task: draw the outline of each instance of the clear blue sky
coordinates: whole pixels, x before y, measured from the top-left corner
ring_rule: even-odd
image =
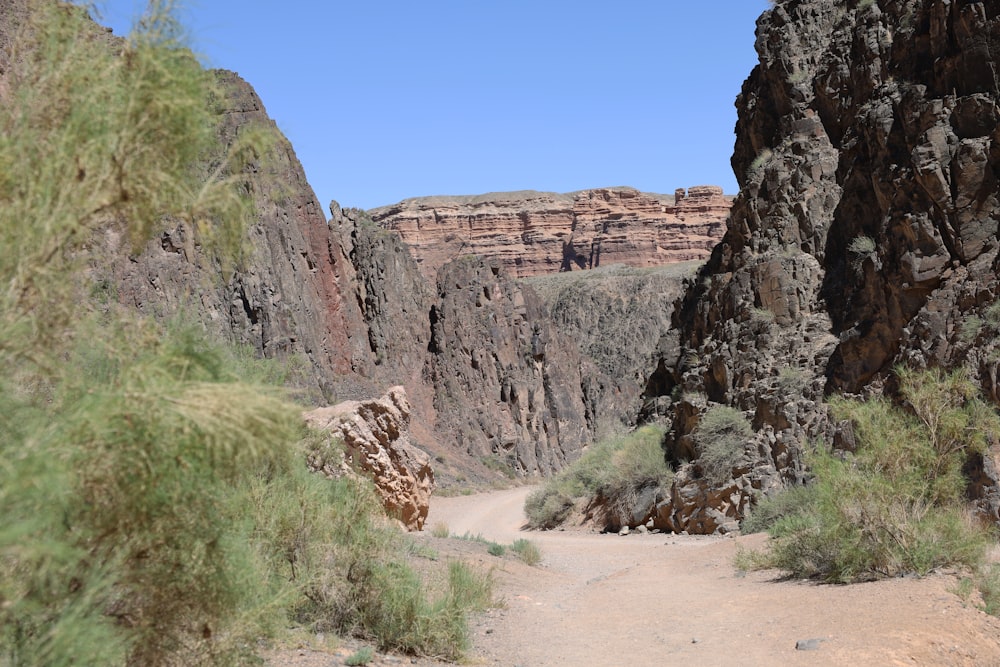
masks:
[[[416,196],[530,189],[564,192],[593,187],[628,185],[647,191],[672,193],[675,188],[716,183],[732,194],[738,189],[729,163],[734,141],[734,100],[757,58],[753,49],[755,20],[768,6],[767,0],[717,0],[710,2],[643,0],[616,3],[587,0],[284,0],[193,0],[182,13],[195,49],[209,66],[235,70],[255,87],[269,112],[292,143],[324,209],[331,198],[346,206],[369,208]],[[138,0],[98,1],[104,23],[123,35],[144,4]]]

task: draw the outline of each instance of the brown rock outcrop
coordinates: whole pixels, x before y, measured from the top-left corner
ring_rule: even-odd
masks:
[[[645,193],[626,187],[595,189],[566,194],[535,192],[494,193],[468,197],[421,197],[368,211],[375,223],[399,233],[414,255],[423,274],[431,281],[446,262],[467,254],[500,260],[511,275],[521,277],[619,264],[637,267],[657,266],[673,262],[705,259],[722,234],[732,200],[716,186],[698,186],[669,195]]]
[[[823,0],[782,0],[759,19],[756,46],[761,59],[738,98],[739,117],[733,167],[742,186],[724,237],[696,282],[692,282],[674,319],[682,344],[675,355],[664,356],[649,385],[662,414],[673,416],[670,450],[682,451],[702,409],[717,402],[741,409],[754,425],[756,435],[744,445],[754,464],[733,473],[738,494],[686,492],[699,481],[683,475],[663,512],[681,528],[698,530],[696,517],[710,510],[735,519],[752,496],[802,478],[799,452],[807,441],[842,441],[821,400],[825,392],[878,392],[894,364],[967,366],[991,393],[998,322],[989,309],[1000,299],[998,243],[1000,151],[998,62],[1000,26],[1000,3],[921,0],[833,3]],[[996,502],[980,483],[981,503],[996,518]]]
[[[447,430],[470,456],[495,460],[515,475],[552,474],[576,458],[592,436],[585,403],[583,376],[589,375],[576,344],[555,330],[534,290],[508,277],[499,260],[486,261],[477,257],[468,257],[446,264],[438,274],[438,299],[431,312],[431,335],[427,373],[435,389],[435,404],[439,427]]]
[[[428,454],[411,444],[409,438],[410,406],[403,386],[391,387],[381,399],[364,401],[347,401],[333,406],[314,409],[304,414],[307,423],[314,428],[327,433],[333,441],[343,443],[343,453],[328,440],[322,443],[308,455],[307,461],[311,469],[331,477],[338,477],[360,469],[371,476],[388,515],[398,519],[410,530],[421,530],[428,513],[430,496],[434,488],[434,477]]]
[[[335,378],[351,373],[359,364],[358,342],[366,336],[365,324],[342,289],[353,278],[353,268],[344,256],[337,230],[331,230],[289,142],[275,129],[275,150],[246,166],[256,216],[248,230],[246,259],[227,281],[220,278],[217,264],[197,247],[191,255],[180,226],[167,229],[141,252],[129,256],[115,233],[105,235],[105,259],[95,262],[94,280],[111,285],[120,303],[160,319],[179,316],[200,321],[214,336],[248,346],[261,356],[276,358],[304,358],[309,369],[301,378],[303,387],[316,402],[328,402],[337,393]],[[223,95],[219,101],[219,151],[224,152],[242,128],[253,125],[275,128],[256,92],[233,72],[215,72]]]

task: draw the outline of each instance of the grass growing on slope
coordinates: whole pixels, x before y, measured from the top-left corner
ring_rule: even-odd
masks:
[[[668,485],[672,475],[661,446],[664,430],[660,425],[646,425],[628,435],[610,438],[593,445],[572,465],[549,480],[546,485],[528,496],[525,507],[530,527],[538,529],[553,529],[565,520],[579,499],[600,497],[624,513],[634,501],[638,492],[647,487]]]
[[[541,549],[533,542],[524,538],[519,538],[513,542],[510,548],[522,561],[529,565],[534,566],[541,562],[542,558]]]

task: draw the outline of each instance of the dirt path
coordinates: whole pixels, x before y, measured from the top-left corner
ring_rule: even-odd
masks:
[[[758,547],[764,536],[725,538],[635,534],[623,537],[580,532],[521,532],[523,501],[531,489],[523,488],[472,496],[434,499],[427,526],[445,522],[454,536],[470,532],[504,544],[526,536],[541,547],[544,558],[541,568],[508,563],[497,573],[506,606],[476,621],[474,664],[534,667],[555,666],[742,665],[1000,665],[1000,621],[965,604],[951,591],[955,578],[939,574],[919,580],[908,578],[851,586],[834,586],[775,581],[775,573],[739,574],[731,564],[738,545]],[[811,640],[813,650],[796,650],[796,642]]]

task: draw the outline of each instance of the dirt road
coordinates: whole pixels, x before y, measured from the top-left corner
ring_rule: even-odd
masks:
[[[979,611],[952,593],[956,578],[943,574],[920,579],[906,578],[849,586],[834,586],[776,580],[776,572],[740,574],[731,564],[738,546],[759,547],[764,536],[727,538],[662,535],[604,535],[582,532],[522,532],[524,499],[531,489],[523,488],[477,495],[434,499],[427,525],[445,522],[453,535],[476,534],[504,544],[526,536],[542,548],[543,565],[533,568],[508,562],[496,573],[506,605],[476,622],[473,657],[475,664],[533,667],[559,666],[733,665],[1000,665],[1000,621]],[[795,648],[802,641],[807,650]]]

